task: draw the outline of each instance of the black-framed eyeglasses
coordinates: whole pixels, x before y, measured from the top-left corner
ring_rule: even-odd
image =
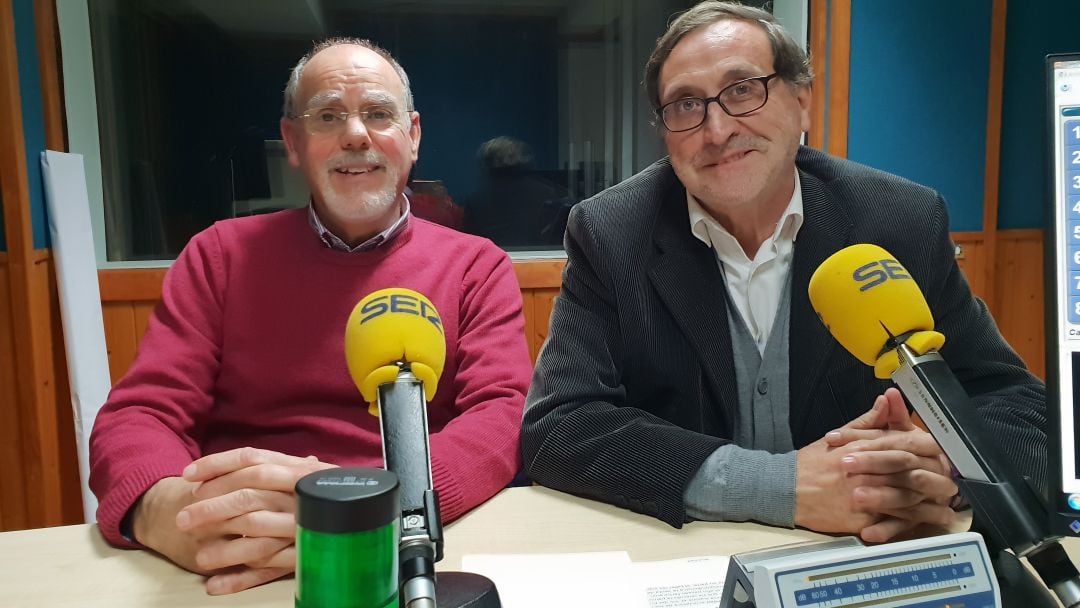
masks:
[[[767,103],[769,94],[769,81],[779,75],[775,72],[770,75],[750,78],[737,81],[725,87],[714,97],[705,98],[697,97],[684,97],[663,105],[655,112],[667,131],[676,132],[687,131],[696,128],[706,121],[709,103],[715,101],[724,112],[733,117],[742,117],[759,109]]]

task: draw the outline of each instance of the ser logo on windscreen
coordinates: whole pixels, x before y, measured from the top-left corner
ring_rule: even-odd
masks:
[[[912,280],[905,269],[896,259],[889,258],[871,262],[855,269],[851,278],[857,283],[863,283],[859,289],[861,293],[884,283],[889,280]]]
[[[421,316],[433,325],[442,333],[443,329],[441,320],[434,308],[425,301],[407,294],[380,295],[365,304],[361,311],[360,323],[363,324],[386,313],[397,313]]]

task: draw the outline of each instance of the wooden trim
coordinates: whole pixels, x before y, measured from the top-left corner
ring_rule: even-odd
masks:
[[[810,7],[810,54],[811,66],[814,77],[814,82],[811,89],[811,128],[808,134],[807,141],[809,146],[819,150],[824,150],[825,146],[826,121],[827,65],[828,0],[811,0]]]
[[[102,302],[124,301],[126,302],[135,301],[160,300],[162,295],[162,284],[168,268],[149,268],[147,269],[124,269],[98,270],[98,279]]]
[[[985,163],[984,180],[983,225],[985,256],[990,261],[985,268],[984,288],[988,294],[996,294],[997,221],[999,197],[1000,149],[1002,114],[1003,78],[1004,73],[1007,0],[993,0],[989,62]],[[987,303],[992,313],[1000,304],[995,296],[994,301]]]
[[[102,302],[126,301],[153,301],[160,300],[163,281],[168,268],[150,268],[148,269],[121,269],[99,270],[98,275]],[[539,260],[517,261],[513,265],[521,289],[558,288],[561,284],[561,274],[566,260]]]
[[[25,485],[24,475],[21,465],[21,445],[18,402],[17,354],[15,350],[12,325],[13,321],[10,306],[12,299],[9,290],[8,257],[6,252],[0,252],[0,405],[0,449],[0,530],[10,530],[25,527],[27,505],[24,499]]]
[[[29,511],[26,496],[34,491],[29,486],[32,479],[41,477],[40,467],[35,473],[25,469],[21,460],[29,439],[25,434],[24,404],[35,404],[35,381],[39,374],[37,358],[26,355],[33,350],[28,294],[30,290],[29,253],[32,249],[32,236],[28,204],[29,188],[26,166],[16,48],[14,34],[14,18],[11,0],[0,0],[0,122],[6,126],[0,133],[0,178],[8,265],[7,269],[11,332],[15,358],[16,403],[0,409],[0,423],[5,427],[0,436],[5,443],[14,442],[4,448],[0,471],[4,475],[3,524],[7,529],[28,527]]]
[[[21,469],[21,499],[29,507],[21,527],[38,527],[62,523],[56,416],[56,396],[53,355],[54,351],[51,310],[56,301],[49,283],[50,266],[33,247],[30,206],[30,188],[27,166],[12,0],[0,0],[0,123],[6,126],[0,133],[0,191],[3,197],[3,209],[8,255],[8,273],[12,334],[16,357],[17,399],[5,420],[9,423],[17,415],[20,460],[14,465]]]
[[[33,245],[29,202],[30,198],[22,114],[12,0],[0,0],[0,120],[5,126],[0,137],[0,189],[2,193],[5,235],[13,282],[23,285],[28,284],[26,267]]]
[[[561,287],[562,271],[566,263],[562,258],[557,260],[534,260],[513,262],[513,266],[521,289],[550,288],[557,288]]]
[[[58,52],[59,46],[58,28],[55,2],[51,0],[39,0],[34,2],[35,20],[41,83],[46,145],[47,150],[67,151],[63,105],[63,93],[61,83],[61,71]]]
[[[846,158],[848,145],[848,126],[850,55],[851,15],[851,0],[831,0],[829,50],[828,81],[828,115],[827,119],[828,135],[828,152],[835,156]]]
[[[997,258],[990,265],[995,277],[996,290],[994,295],[997,305],[993,315],[1002,334],[1036,376],[1045,377],[1046,361],[1044,319],[1046,295],[1044,281],[1044,273],[1040,271],[1044,264],[1044,245],[1045,231],[1037,229],[998,230],[997,241]]]
[[[955,231],[949,233],[954,242],[959,241],[968,242],[979,241],[983,241],[983,232],[979,231]]]
[[[998,240],[1033,240],[1042,241],[1045,236],[1045,231],[1042,229],[1007,229],[997,231]]]

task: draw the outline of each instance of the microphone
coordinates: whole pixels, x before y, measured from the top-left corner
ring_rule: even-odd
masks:
[[[350,374],[369,406],[369,412],[379,418],[385,467],[397,476],[400,486],[401,517],[400,522],[399,567],[403,608],[435,608],[437,597],[434,564],[443,558],[443,537],[437,495],[433,486],[426,402],[434,398],[445,361],[446,342],[442,320],[431,301],[419,293],[405,288],[388,288],[369,294],[355,306],[348,319],[345,334],[345,355]],[[478,575],[463,573],[445,573],[439,577],[440,590],[438,597],[445,599],[444,606],[499,607],[498,595],[492,582]]]
[[[883,248],[869,244],[856,244],[841,250],[826,259],[811,277],[808,289],[811,305],[834,338],[858,360],[873,367],[877,379],[892,379],[926,424],[930,432],[959,473],[958,485],[998,547],[1011,548],[1018,557],[1025,557],[1067,608],[1080,607],[1080,576],[1056,538],[1048,535],[1046,506],[1038,494],[996,447],[968,395],[939,353],[946,336],[934,330],[934,319],[920,288],[902,264]]]

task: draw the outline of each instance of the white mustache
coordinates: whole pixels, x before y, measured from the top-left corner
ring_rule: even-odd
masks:
[[[384,159],[382,155],[372,150],[362,152],[350,152],[334,158],[330,161],[329,166],[330,170],[336,170],[342,168],[359,164],[362,165],[384,165]]]

